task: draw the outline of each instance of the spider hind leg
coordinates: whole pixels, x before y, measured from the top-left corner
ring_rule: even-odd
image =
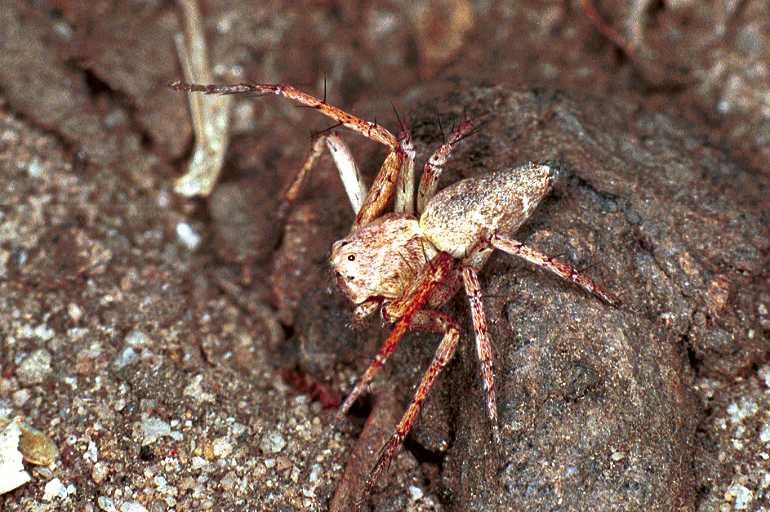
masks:
[[[413,328],[418,330],[443,333],[443,337],[435,353],[433,360],[424,374],[411,402],[391,437],[383,448],[377,461],[370,473],[366,488],[370,490],[383,471],[387,469],[393,459],[399,451],[405,438],[411,430],[419,415],[423,403],[435,383],[436,379],[454,355],[459,339],[459,328],[456,322],[450,317],[442,313],[430,310],[422,310],[416,314],[413,320]]]

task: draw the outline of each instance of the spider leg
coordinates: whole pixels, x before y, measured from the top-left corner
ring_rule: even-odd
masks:
[[[354,212],[357,214],[360,210],[367,193],[367,189],[365,184],[349,148],[339,136],[335,134],[331,134],[326,137],[326,144],[331,154],[339,172],[340,176]]]
[[[356,217],[354,228],[369,223],[380,215],[387,205],[396,188],[397,182],[402,182],[400,198],[397,202],[397,211],[412,212],[411,190],[413,186],[413,171],[414,151],[407,130],[398,138],[385,128],[377,123],[364,120],[290,85],[280,84],[251,84],[247,83],[231,85],[203,84],[193,84],[176,81],[170,84],[171,88],[180,91],[227,95],[238,94],[279,95],[320,112],[344,126],[388,147],[390,150]],[[405,168],[408,176],[402,180],[400,174]]]
[[[563,279],[570,281],[574,283],[609,305],[616,307],[621,306],[621,301],[611,293],[605,290],[586,275],[580,272],[567,262],[561,261],[539,252],[514,239],[496,233],[491,240],[492,245],[496,248],[509,254],[520,257],[539,267],[547,269]]]
[[[448,363],[454,354],[459,340],[459,329],[455,321],[447,315],[431,310],[423,310],[416,314],[414,320],[414,328],[427,331],[443,333],[443,337],[437,349],[431,364],[424,374],[412,401],[404,414],[392,436],[383,448],[378,459],[369,476],[366,488],[370,489],[398,452],[406,436],[410,431],[420,412],[423,403],[434,384],[437,377]]]
[[[390,334],[383,343],[378,353],[342,405],[338,411],[336,420],[340,421],[360,395],[364,392],[369,383],[373,380],[387,360],[394,351],[407,331],[414,317],[426,303],[437,285],[451,272],[453,260],[449,253],[440,253],[426,268],[426,270],[419,279],[417,285],[406,300],[404,309]]]
[[[476,271],[470,266],[462,267],[462,273],[466,294],[469,300],[476,342],[476,350],[481,366],[484,388],[486,397],[487,413],[491,425],[493,438],[496,443],[500,442],[494,380],[494,370],[492,348],[483,307],[482,294]]]
[[[304,92],[290,85],[280,84],[255,84],[249,83],[230,85],[204,84],[192,84],[175,81],[170,84],[171,88],[180,91],[228,95],[236,94],[279,95],[305,106],[312,108],[329,117],[344,126],[388,147],[394,151],[399,145],[397,138],[384,127],[373,122],[367,121],[346,112],[339,108],[329,104],[325,101]]]
[[[435,151],[425,164],[421,178],[417,195],[417,209],[418,213],[422,213],[430,200],[436,193],[439,178],[444,166],[448,160],[454,147],[464,138],[471,134],[477,125],[473,120],[465,119],[454,129],[445,143]]]
[[[413,210],[411,192],[413,188],[414,162],[414,150],[408,132],[403,132],[399,138],[398,145],[389,152],[378,173],[355,220],[353,229],[367,224],[378,217],[384,210],[399,184],[396,203],[394,209],[398,212],[409,212]],[[402,178],[402,173],[406,171],[407,176]]]
[[[328,148],[332,156],[354,212],[359,213],[363,200],[366,195],[366,187],[350,150],[341,138],[335,134],[321,133],[314,138],[311,149],[302,166],[293,179],[283,196],[278,209],[278,219],[284,219],[293,203],[297,200],[309,173],[314,166],[323,151],[324,145]]]
[[[401,148],[404,154],[404,160],[398,178],[398,183],[394,207],[394,212],[412,215],[414,210],[415,171],[414,166],[415,152],[411,137],[405,129],[400,136]]]

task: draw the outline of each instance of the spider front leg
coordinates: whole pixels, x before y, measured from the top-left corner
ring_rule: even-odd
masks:
[[[309,174],[323,151],[324,145],[329,149],[354,212],[358,213],[363,203],[363,200],[367,193],[366,187],[350,150],[341,138],[337,134],[321,134],[315,137],[310,151],[304,163],[293,179],[283,196],[278,211],[279,220],[285,218],[292,204],[296,201]]]
[[[500,234],[495,234],[491,240],[493,247],[512,255],[520,257],[539,267],[547,269],[563,279],[570,281],[574,283],[609,305],[616,307],[621,306],[621,301],[611,293],[605,290],[586,275],[580,272],[567,262],[561,261],[539,252],[518,241]]]
[[[454,320],[449,316],[439,312],[428,310],[422,310],[414,316],[413,328],[425,331],[443,333],[443,337],[438,347],[430,365],[424,374],[417,390],[407,410],[400,421],[393,435],[383,448],[379,457],[368,478],[366,488],[370,489],[398,452],[405,438],[410,431],[419,415],[423,403],[435,383],[436,379],[454,355],[459,338],[459,328]]]
[[[401,184],[394,209],[398,212],[405,213],[411,212],[413,200],[412,195],[414,166],[414,151],[409,133],[404,131],[401,135],[397,146],[388,154],[375,179],[360,211],[355,220],[353,229],[367,224],[381,215],[396,189],[397,184]],[[403,171],[406,171],[406,176],[402,177]]]
[[[460,123],[450,135],[448,140],[439,148],[434,152],[425,164],[421,178],[417,195],[417,209],[418,213],[422,213],[430,200],[435,195],[438,184],[438,180],[443,170],[444,166],[448,160],[454,147],[463,139],[472,133],[477,126],[472,120],[466,119]]]
[[[325,99],[321,99],[300,90],[290,85],[280,84],[251,84],[247,83],[232,85],[202,84],[191,84],[177,81],[170,84],[171,88],[180,91],[227,95],[242,94],[254,94],[261,96],[274,94],[284,97],[302,105],[316,110],[344,126],[388,147],[392,150],[396,149],[399,145],[396,137],[384,127],[373,122],[363,120],[336,107],[327,103]]]
[[[441,253],[431,261],[413,289],[409,296],[397,302],[399,305],[403,305],[403,310],[399,312],[398,319],[392,331],[383,343],[378,353],[338,411],[336,420],[340,421],[379,372],[382,367],[395,350],[410,326],[415,316],[429,300],[437,285],[445,280],[452,270],[453,258],[447,253]]]
[[[407,199],[406,192],[413,188],[411,175],[401,180],[400,175],[403,169],[413,169],[414,152],[409,142],[410,138],[406,131],[398,138],[385,128],[377,123],[364,120],[327,103],[325,99],[320,99],[289,85],[281,84],[244,84],[228,85],[206,84],[190,84],[177,81],[170,84],[171,88],[180,91],[227,95],[240,94],[255,94],[261,96],[272,94],[282,96],[302,105],[316,110],[346,127],[389,148],[389,153],[357,214],[353,229],[367,224],[379,216],[386,207],[396,188],[397,182],[402,182],[405,193],[400,195],[396,207],[405,212],[411,211],[411,198]]]

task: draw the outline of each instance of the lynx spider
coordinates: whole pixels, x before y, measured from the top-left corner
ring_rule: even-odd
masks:
[[[361,119],[289,85],[274,84],[202,85],[176,82],[170,85],[177,90],[210,94],[235,94],[278,95],[319,111],[343,126],[387,147],[388,153],[371,187],[367,190],[349,149],[339,136],[329,130],[316,136],[309,154],[284,196],[279,212],[283,215],[297,198],[304,181],[326,146],[330,151],[356,216],[349,235],[333,244],[330,261],[342,291],[354,305],[354,316],[361,320],[380,308],[384,319],[395,324],[376,356],[339,409],[337,419],[341,419],[376,376],[409,329],[443,334],[433,360],[421,380],[413,399],[369,475],[368,485],[372,485],[397,453],[419,414],[422,404],[439,374],[453,356],[459,340],[460,328],[454,319],[438,310],[463,287],[469,301],[478,357],[480,361],[488,416],[494,441],[499,443],[499,436],[491,342],[486,323],[478,274],[495,249],[517,256],[579,286],[609,305],[618,306],[620,301],[570,264],[541,253],[510,237],[527,219],[552,186],[553,172],[548,165],[531,163],[462,180],[437,192],[438,179],[455,146],[478,126],[466,117],[425,163],[415,199],[414,149],[409,130],[402,124],[398,137],[379,124]],[[385,213],[385,209],[395,193],[394,212]]]

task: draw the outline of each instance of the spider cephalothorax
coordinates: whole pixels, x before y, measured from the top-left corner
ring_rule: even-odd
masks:
[[[332,245],[331,262],[341,289],[354,305],[356,317],[368,316],[379,307],[385,319],[396,324],[375,358],[340,408],[338,415],[344,415],[373,379],[409,329],[441,333],[442,337],[430,367],[425,373],[412,401],[371,473],[369,483],[373,482],[397,452],[418,416],[422,404],[438,375],[454,354],[459,338],[460,328],[452,318],[438,310],[463,287],[468,298],[493,438],[499,440],[491,343],[487,329],[478,274],[495,249],[520,257],[576,284],[610,305],[618,305],[618,300],[569,264],[541,253],[510,237],[527,219],[551,188],[553,174],[550,166],[531,163],[516,167],[493,171],[481,176],[462,180],[437,192],[438,178],[454,147],[475,129],[474,121],[464,119],[426,162],[415,197],[414,160],[415,154],[408,131],[404,127],[397,138],[381,125],[360,119],[290,86],[269,84],[245,84],[230,86],[177,84],[173,87],[185,90],[219,94],[250,93],[280,95],[320,111],[342,125],[386,146],[389,152],[370,189],[366,188],[348,148],[336,134],[326,132],[316,138],[309,156],[286,193],[279,211],[285,212],[298,195],[301,185],[325,146],[330,150],[356,216],[349,235]],[[393,212],[384,213],[394,195]]]

